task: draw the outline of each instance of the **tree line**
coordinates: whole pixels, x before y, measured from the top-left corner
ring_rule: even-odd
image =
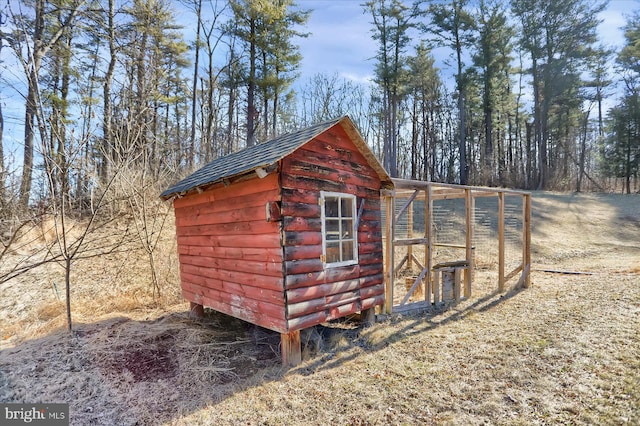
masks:
[[[305,30],[311,11],[293,0],[184,0],[180,3],[161,0],[30,0],[6,6],[1,12],[0,53],[3,82],[0,97],[13,90],[24,96],[24,133],[21,137],[21,159],[11,161],[0,148],[0,202],[6,211],[10,205],[23,209],[58,198],[72,211],[84,210],[124,166],[145,170],[154,182],[170,183],[217,157],[316,122],[349,113],[382,163],[393,176],[437,181],[531,189],[603,190],[623,178],[625,192],[637,191],[640,153],[638,92],[640,88],[639,12],[627,17],[624,48],[616,52],[598,40],[598,16],[607,3],[584,0],[464,0],[430,1],[370,0],[360,5],[371,21],[371,37],[376,41],[375,78],[370,84],[359,84],[334,75],[319,74],[301,82],[297,73],[303,56],[297,43],[302,37],[314,37]],[[185,39],[184,21],[194,25],[195,39]],[[437,68],[434,51],[447,56],[447,67]],[[0,139],[3,135],[3,114],[0,108]],[[21,83],[14,82],[16,64]],[[607,104],[616,104],[606,115]]]

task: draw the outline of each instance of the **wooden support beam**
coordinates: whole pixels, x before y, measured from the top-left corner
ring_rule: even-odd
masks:
[[[394,267],[394,208],[395,198],[391,195],[387,195],[385,198],[386,212],[386,222],[385,226],[386,244],[386,252],[384,257],[385,267],[385,311],[387,314],[391,314],[393,309],[393,287],[395,274]]]
[[[421,191],[417,189],[414,192],[400,210],[396,216],[395,214],[395,222],[399,221],[402,215],[411,205],[413,201],[419,193]]]
[[[374,307],[367,309],[361,311],[361,315],[360,320],[362,326],[366,327],[374,325],[376,321],[375,309],[375,305]]]
[[[414,283],[405,296],[400,304],[400,305],[404,305],[409,299],[417,287],[417,286],[421,284],[423,279],[425,276],[429,271],[426,268],[422,270],[420,274],[416,279]]]
[[[403,246],[420,245],[427,244],[429,239],[425,238],[409,238],[407,239],[398,239],[394,241],[393,242],[395,246]]]
[[[204,316],[204,308],[202,304],[194,303],[195,302],[190,302],[190,311],[189,316],[194,319],[203,318]]]
[[[407,214],[407,239],[413,239],[413,207],[412,203],[416,196],[421,190],[416,190],[412,196],[412,198],[408,201]],[[413,269],[411,261],[413,257],[413,245],[409,245],[407,248],[407,256],[409,260],[408,266],[409,270]]]
[[[405,254],[400,262],[395,266],[395,270],[399,272],[404,265],[409,259],[408,255]]]
[[[505,205],[504,200],[504,193],[500,192],[498,194],[498,267],[498,289],[501,293],[505,291],[505,237],[504,232],[505,224],[504,209]]]
[[[473,245],[474,223],[475,200],[472,195],[472,190],[468,187],[465,191],[466,195],[465,199],[466,215],[466,239],[465,243],[466,247],[466,259],[468,266],[467,274],[465,274],[465,287],[464,294],[467,298],[471,297],[471,286],[473,278],[474,261],[473,258]]]
[[[438,271],[434,271],[433,280],[434,303],[434,304],[438,304],[441,300],[440,299],[440,272]]]
[[[412,255],[412,260],[420,270],[424,269],[425,267],[417,258],[415,255]]]
[[[301,363],[302,359],[301,350],[300,330],[296,330],[288,333],[281,333],[281,340],[282,364],[286,366],[294,367]]]
[[[531,282],[530,281],[531,257],[531,194],[526,194],[523,196],[523,273],[524,279],[523,286],[526,288],[530,287]]]
[[[431,233],[433,224],[432,221],[432,210],[433,206],[431,197],[432,193],[431,186],[428,186],[425,190],[425,233],[424,235],[427,240],[425,250],[424,267],[428,272],[425,278],[425,301],[430,304],[431,303],[433,288],[432,270],[433,258],[433,239]]]
[[[523,270],[523,266],[524,265],[520,264],[513,270],[504,277],[505,281],[506,282],[507,282],[516,275]]]
[[[454,272],[454,298],[457,303],[460,300],[461,296],[461,273],[463,269],[461,268],[455,268],[453,272]],[[466,292],[466,286],[465,288],[465,294]],[[466,298],[466,293],[465,296]]]

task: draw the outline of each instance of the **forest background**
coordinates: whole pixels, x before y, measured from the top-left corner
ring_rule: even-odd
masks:
[[[374,47],[372,80],[360,81],[341,74],[341,69],[300,79],[303,41],[318,37],[307,28],[314,4],[331,8],[344,23],[336,2],[244,0],[184,0],[180,3],[160,0],[28,0],[8,3],[0,8],[0,107],[11,111],[7,119],[0,108],[0,219],[2,242],[0,283],[44,263],[57,262],[65,268],[68,300],[71,265],[77,260],[127,248],[124,242],[133,237],[147,254],[153,272],[155,250],[169,207],[157,198],[162,189],[216,158],[308,125],[348,114],[391,176],[442,182],[546,190],[638,192],[640,161],[640,8],[629,0],[620,47],[605,44],[600,24],[608,3],[585,0],[477,0],[425,1],[373,0],[356,4],[368,21]],[[14,264],[1,264],[26,228],[42,224],[45,217],[52,220],[50,244]],[[91,239],[98,228],[112,225],[126,215],[114,240]],[[346,31],[340,50],[351,52],[351,36]],[[160,295],[159,277],[152,273],[154,294]]]

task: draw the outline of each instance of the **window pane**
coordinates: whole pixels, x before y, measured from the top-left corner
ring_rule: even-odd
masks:
[[[353,221],[349,219],[344,219],[340,222],[342,222],[342,228],[341,230],[342,234],[341,234],[343,239],[349,239],[353,238]]]
[[[326,249],[326,263],[340,262],[340,249],[339,242],[333,242],[329,243],[328,241]]]
[[[332,217],[336,218],[339,217],[338,214],[338,200],[340,200],[336,197],[326,197],[325,200],[325,217]]]
[[[326,220],[326,239],[329,240],[338,240],[340,239],[339,220]]]
[[[352,199],[348,198],[342,198],[341,201],[341,216],[344,217],[353,217],[353,204]]]
[[[352,241],[345,241],[343,242],[342,243],[342,259],[343,261],[354,260],[354,242]]]

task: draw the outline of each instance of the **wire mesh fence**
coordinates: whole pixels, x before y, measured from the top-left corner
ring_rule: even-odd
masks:
[[[396,190],[394,196],[383,198],[383,221],[393,220],[393,253],[389,249],[390,236],[385,235],[385,253],[387,257],[393,256],[385,262],[393,271],[394,280],[392,284],[393,306],[401,306],[413,303],[431,304],[445,301],[448,296],[470,296],[472,291],[477,296],[497,291],[501,287],[500,282],[511,279],[524,270],[526,258],[526,193],[485,188],[475,188],[450,185],[442,186],[421,182],[416,188]],[[454,285],[453,290],[447,289],[446,285]],[[409,181],[403,181],[403,185],[407,187]]]

